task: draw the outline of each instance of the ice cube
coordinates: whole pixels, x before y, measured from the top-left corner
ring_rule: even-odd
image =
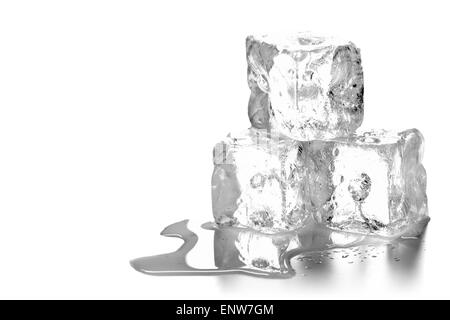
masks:
[[[253,127],[258,128],[270,128],[292,138],[300,140],[312,140],[345,136],[353,132],[361,125],[363,118],[363,94],[364,90],[360,51],[353,43],[333,38],[321,37],[305,33],[297,33],[283,36],[275,35],[248,36],[246,42],[248,69],[248,84],[251,90],[248,108],[248,114]]]
[[[270,272],[278,272],[285,273],[289,271],[285,257],[286,253],[290,250],[296,249],[300,247],[300,243],[298,234],[294,232],[288,232],[273,234],[266,234],[257,232],[251,229],[235,228],[219,228],[215,230],[214,241],[214,247],[215,265],[221,269],[237,269],[242,267]]]
[[[304,173],[304,168],[298,160],[299,153],[302,149],[301,143],[272,133],[265,130],[258,130],[253,128],[239,134],[230,135],[223,141],[217,144],[214,149],[214,171],[212,177],[212,195],[213,211],[216,222],[220,225],[232,225],[248,227],[264,232],[271,233],[299,228],[303,225],[307,217],[302,198],[303,187],[302,180]]]
[[[346,138],[339,138],[328,141],[313,141],[305,143],[302,162],[307,168],[307,173],[309,201],[307,207],[314,215],[317,221],[323,223],[332,228],[353,232],[393,236],[402,235],[414,225],[418,225],[427,220],[426,173],[422,164],[423,148],[423,137],[417,129],[411,129],[400,133],[384,131],[371,131],[358,134],[353,134]]]

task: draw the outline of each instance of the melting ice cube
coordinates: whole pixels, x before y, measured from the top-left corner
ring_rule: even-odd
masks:
[[[216,222],[220,225],[238,225],[248,227],[268,233],[295,229],[300,227],[305,223],[307,216],[302,197],[304,168],[299,161],[299,154],[302,150],[301,143],[284,137],[274,135],[270,131],[251,129],[240,134],[231,135],[214,147],[214,162],[215,166],[212,178],[212,193],[213,211]]]
[[[427,220],[426,172],[422,164],[423,148],[423,137],[418,130],[412,129],[402,132],[372,131],[327,141],[313,141],[304,143],[303,164],[307,167],[309,203],[308,208],[315,215],[316,219],[330,227],[341,230],[390,236],[403,235],[412,226]]]
[[[250,36],[246,40],[248,71],[248,84],[251,90],[248,111],[252,126],[258,128],[270,128],[287,136],[300,140],[308,140],[330,138],[347,135],[351,133],[361,125],[363,118],[363,74],[359,49],[353,43],[332,38],[319,37],[304,33],[297,33],[283,36],[272,35]]]

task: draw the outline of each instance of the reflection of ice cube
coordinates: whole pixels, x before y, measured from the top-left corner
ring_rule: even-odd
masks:
[[[313,141],[305,144],[305,164],[308,168],[309,206],[310,211],[314,213],[318,221],[338,229],[356,232],[371,233],[389,236],[400,234],[413,224],[427,218],[426,175],[425,170],[421,162],[423,151],[423,138],[419,131],[413,129],[399,133],[395,133],[383,131],[355,134],[345,138],[334,139],[330,141]]]
[[[365,235],[334,230],[320,226],[311,224],[298,231],[273,234],[264,234],[248,228],[219,228],[215,229],[214,241],[214,249],[215,263],[216,267],[222,270],[230,270],[247,269],[258,270],[273,273],[292,273],[293,269],[291,264],[294,257],[303,257],[337,248],[349,248],[367,244],[372,244],[385,243],[385,239],[377,237],[372,237]],[[326,259],[327,254],[319,254],[316,262],[321,263]]]
[[[332,38],[319,37],[304,33],[298,33],[285,36],[267,35],[247,37],[248,82],[251,92],[248,109],[249,115],[252,125],[257,128],[271,128],[293,138],[301,140],[309,140],[348,135],[361,125],[363,118],[363,74],[359,50],[350,42]]]
[[[234,228],[220,228],[215,231],[214,246],[216,267],[223,269],[232,269],[246,267],[244,268],[257,269],[272,272],[287,272],[288,270],[284,256],[287,251],[300,247],[299,239],[297,234],[290,232],[277,234],[273,235],[260,233],[250,229]]]
[[[307,217],[302,198],[303,190],[303,178],[304,172],[300,157],[302,149],[300,142],[276,136],[264,130],[251,129],[241,134],[235,135],[229,135],[227,139],[215,146],[214,153],[214,162],[215,166],[212,178],[212,190],[213,212],[217,223],[221,225],[237,225],[249,227],[265,232],[271,233],[277,231],[292,230],[302,226],[305,222]]]

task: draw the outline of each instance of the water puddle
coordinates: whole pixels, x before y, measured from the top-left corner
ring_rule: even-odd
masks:
[[[241,274],[240,273],[256,276],[271,277],[269,276],[283,277],[283,273],[273,274],[264,270],[250,269],[243,267],[222,267],[206,269],[200,269],[192,267],[186,261],[187,254],[194,248],[198,241],[198,236],[187,228],[188,220],[184,220],[168,226],[161,232],[161,236],[181,238],[184,242],[180,248],[174,252],[158,255],[139,258],[135,259],[130,262],[131,266],[140,272],[147,274],[161,276],[203,275]],[[209,228],[209,224],[205,224],[205,228]]]
[[[169,253],[135,259],[130,262],[132,267],[138,271],[149,275],[164,276],[245,274],[253,276],[269,278],[289,278],[296,275],[305,276],[305,270],[323,267],[329,263],[338,260],[349,265],[357,263],[362,263],[388,253],[392,261],[397,262],[401,261],[402,248],[420,248],[421,239],[390,239],[336,231],[313,224],[298,231],[275,234],[264,234],[252,230],[232,227],[226,228],[217,228],[214,223],[203,224],[202,228],[214,233],[214,265],[209,268],[195,268],[187,263],[187,255],[195,248],[200,238],[188,228],[188,220],[184,220],[168,226],[161,232],[161,236],[178,238],[184,241],[178,250]]]

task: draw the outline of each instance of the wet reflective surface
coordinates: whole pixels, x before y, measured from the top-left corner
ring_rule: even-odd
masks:
[[[198,241],[198,236],[187,228],[188,220],[184,220],[166,227],[160,234],[167,237],[176,237],[181,239],[185,242],[177,251],[165,254],[146,257],[135,259],[130,262],[133,268],[141,272],[152,275],[168,276],[183,275],[218,275],[226,273],[233,274],[243,273],[255,276],[271,276],[271,273],[256,269],[248,269],[241,266],[234,268],[230,265],[222,268],[206,268],[202,269],[192,267],[186,262],[187,254],[194,248]]]
[[[214,233],[213,239],[214,244],[212,252],[202,247],[196,248],[200,239],[198,235],[188,228],[188,220],[183,220],[167,227],[161,232],[161,236],[181,238],[184,242],[176,251],[164,254],[135,259],[130,262],[133,268],[145,274],[163,276],[244,274],[254,276],[270,278],[290,278],[295,276],[304,278],[308,277],[316,282],[325,281],[331,277],[347,272],[363,274],[374,268],[389,268],[393,276],[398,280],[409,277],[416,270],[415,266],[422,251],[425,233],[420,238],[408,239],[389,239],[335,231],[315,225],[311,225],[296,232],[290,232],[279,234],[265,234],[247,229],[235,228],[218,228],[212,223],[202,224],[202,236],[206,237],[203,232]],[[187,259],[189,253],[195,249],[203,249],[202,256],[213,256],[215,263],[203,268],[194,267]]]

